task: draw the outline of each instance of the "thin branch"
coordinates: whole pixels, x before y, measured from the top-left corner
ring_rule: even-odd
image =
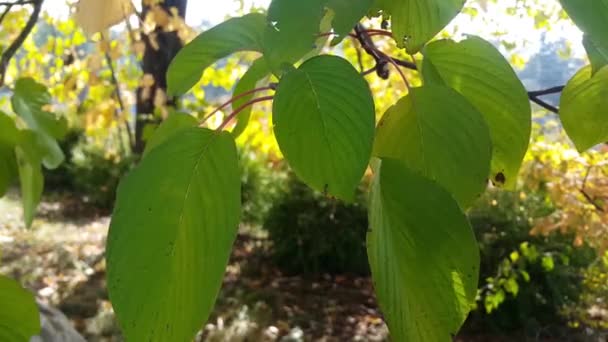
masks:
[[[0,23],[2,23],[2,22],[11,10],[13,6],[11,5],[7,5],[3,12],[0,16]]]
[[[380,36],[393,37],[393,34],[389,31],[385,30],[371,29],[366,29],[365,31],[371,36]]]
[[[43,0],[32,0],[33,7],[33,11],[30,17],[25,26],[19,35],[11,44],[2,54],[0,58],[0,87],[4,85],[5,78],[8,65],[11,59],[22,45],[31,32],[37,22],[40,15]]]
[[[533,102],[547,110],[554,113],[558,114],[560,109],[542,100],[537,97],[533,96],[529,96],[529,99]]]
[[[402,71],[401,70],[398,64],[391,58],[385,54],[381,52],[380,52],[386,59],[389,63],[390,64],[394,66],[397,71],[400,75],[408,91],[411,89],[410,85],[406,77]]]
[[[362,77],[363,76],[366,76],[376,71],[376,67],[373,67],[369,69],[361,72]]]
[[[5,6],[9,7],[22,5],[35,4],[36,2],[36,0],[20,0],[22,1],[8,2],[0,2],[0,6]]]
[[[125,106],[116,74],[111,56],[108,51],[105,54],[106,61],[110,70],[111,74],[111,79],[115,89],[114,92],[118,103],[122,113],[125,114]],[[126,131],[128,138],[129,149],[133,149],[133,140],[129,126],[127,120],[124,123],[124,128]]]
[[[236,101],[244,97],[258,92],[270,90],[274,90],[276,89],[276,85],[271,85],[267,86],[254,89],[241,93],[238,95],[233,97],[218,107],[213,111],[211,113],[204,117],[200,124],[204,124],[208,119],[212,117],[220,111]]]
[[[586,191],[586,186],[591,170],[593,167],[593,165],[589,165],[587,168],[582,184],[581,189],[579,190],[582,195],[586,198],[588,202],[594,206],[597,210],[601,212],[605,212],[605,209],[599,205],[596,201],[596,199],[591,197]]]
[[[389,62],[387,56],[378,50],[370,36],[367,32],[365,28],[362,24],[357,24],[354,29],[356,37],[359,42],[367,54],[371,56],[375,60],[376,66],[376,72],[379,77],[386,80],[389,76],[388,66]]]
[[[364,67],[362,54],[360,46],[355,46],[355,47],[359,69],[361,73],[364,73],[365,67]]]
[[[566,86],[555,86],[557,87],[553,87],[546,89],[534,91],[530,91],[529,90],[528,95],[532,97],[537,97],[552,94],[558,93],[562,92],[565,87]]]
[[[266,96],[260,98],[254,99],[244,104],[233,111],[224,121],[218,128],[217,131],[219,131],[223,130],[232,119],[233,119],[241,112],[246,108],[260,102],[269,101],[274,99],[274,96]]]

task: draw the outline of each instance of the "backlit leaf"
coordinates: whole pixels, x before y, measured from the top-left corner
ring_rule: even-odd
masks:
[[[258,58],[251,66],[248,70],[237,83],[234,90],[234,94],[235,96],[254,89],[260,81],[270,74],[267,63],[263,58]],[[237,117],[237,122],[235,127],[232,132],[232,133],[235,138],[244,132],[249,122],[252,110],[252,106],[248,106],[239,113]],[[234,101],[232,107],[235,109],[239,108],[253,98],[257,94],[251,94]]]
[[[79,0],[76,4],[75,19],[79,26],[89,35],[106,30],[130,17],[135,10],[130,0]]]
[[[563,91],[560,101],[560,118],[567,133],[574,143],[577,149],[582,152],[598,144],[608,141],[608,66],[604,67],[592,76],[592,67],[586,66],[577,73],[567,84]]]
[[[38,136],[37,141],[42,151],[42,162],[46,168],[53,169],[59,166],[64,161],[64,155],[56,140],[63,138],[67,131],[67,123],[65,119],[56,117],[53,113],[47,112],[43,107],[51,103],[51,99],[46,87],[30,78],[22,78],[16,82],[13,95],[11,99],[14,112],[25,121],[29,129],[35,132]]]
[[[186,92],[199,81],[204,70],[220,59],[239,51],[262,51],[262,42],[266,24],[266,18],[263,14],[251,13],[242,17],[234,18],[228,20],[202,33],[180,50],[172,62],[167,73],[168,90],[169,94],[180,95]]]
[[[441,77],[443,82],[463,95],[483,116],[489,127],[493,146],[491,173],[490,177],[496,185],[504,185],[509,188],[514,188],[521,163],[526,153],[530,138],[532,121],[530,104],[526,90],[514,71],[504,57],[489,43],[478,37],[471,37],[458,43],[448,40],[437,41],[430,44],[424,49],[425,59],[422,70],[426,81],[430,80],[428,64],[432,63],[433,68]]]
[[[410,168],[436,181],[453,194],[463,208],[468,207],[476,197],[485,190],[490,167],[491,153],[491,142],[488,128],[481,114],[463,97],[451,88],[435,85],[427,85],[420,88],[413,88],[410,94],[402,99],[385,113],[378,125],[374,150],[375,157],[398,159]]]
[[[148,141],[143,156],[145,157],[150,151],[159,146],[175,134],[184,130],[195,126],[199,123],[196,118],[188,114],[176,112],[170,114],[156,129]]]
[[[422,47],[426,43],[436,35],[460,12],[464,5],[465,0],[377,0],[377,6],[385,12],[391,15],[391,21],[393,34],[399,46],[405,47],[408,53],[412,54],[418,52]]]
[[[117,200],[110,227],[107,245],[108,283],[109,295],[126,341],[191,341],[209,316],[221,285],[232,244],[236,236],[240,213],[240,178],[235,144],[230,133],[195,127],[181,131],[148,153],[139,165],[124,178],[119,186]]]
[[[595,73],[608,64],[608,46],[604,47],[600,46],[593,42],[585,35],[583,42],[585,48],[593,69],[593,73]]]
[[[357,186],[368,164],[373,142],[375,116],[373,100],[367,83],[351,64],[339,57],[326,55],[312,58],[301,65],[299,69],[287,73],[279,82],[273,105],[273,118],[275,135],[282,153],[299,178],[316,190],[326,192],[339,198],[349,200],[353,198]]]
[[[608,0],[560,0],[561,3],[564,9],[577,26],[586,34],[587,38],[599,47],[603,47],[604,49],[608,49],[608,35],[605,33],[608,32]]]
[[[41,199],[44,185],[44,181],[42,173],[42,157],[40,153],[39,142],[40,136],[32,131],[26,130],[21,132],[21,139],[19,145],[15,148],[21,191],[21,196],[24,214],[25,226],[30,227],[32,223],[36,209]]]
[[[325,0],[309,0],[305,1],[287,0],[273,0],[268,9],[268,23],[265,30],[264,37],[264,56],[271,71],[278,75],[283,74],[283,65],[286,64],[290,65],[300,59],[309,51],[313,50],[325,9],[324,4]]]
[[[335,14],[332,23],[334,31],[338,36],[332,40],[332,45],[336,45],[346,37],[353,29],[353,28],[368,12],[373,3],[373,0],[328,0],[327,7],[331,8]]]
[[[451,341],[465,320],[475,301],[479,272],[479,252],[473,232],[465,216],[454,199],[437,184],[413,172],[396,160],[384,159],[375,175],[370,202],[370,231],[367,237],[368,255],[378,301],[388,325],[392,341]]]

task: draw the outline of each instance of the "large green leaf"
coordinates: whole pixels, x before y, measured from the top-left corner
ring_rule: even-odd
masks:
[[[595,43],[589,39],[589,38],[586,34],[583,40],[583,44],[586,50],[589,59],[593,69],[593,73],[597,72],[604,66],[608,65],[608,46],[600,46]]]
[[[10,183],[13,179],[16,173],[16,168],[14,147],[19,141],[19,132],[13,119],[8,116],[4,113],[0,111],[0,191],[0,198],[4,195]]]
[[[268,9],[268,24],[265,30],[264,39],[264,56],[271,71],[278,75],[282,74],[284,64],[290,65],[300,59],[308,52],[312,50],[319,31],[320,24],[325,12],[324,4],[326,0],[309,0],[305,1],[293,0],[273,0]]]
[[[493,146],[491,177],[495,184],[512,188],[515,186],[518,173],[529,143],[531,131],[531,108],[526,90],[514,71],[499,51],[483,39],[476,37],[471,37],[459,43],[448,40],[437,41],[430,44],[424,49],[425,59],[430,61],[445,83],[463,95],[483,116],[490,129]],[[423,61],[423,73],[426,82],[428,70]]]
[[[234,91],[234,95],[238,95],[251,90],[255,89],[258,83],[259,82],[270,74],[270,70],[268,69],[268,65],[263,57],[256,60],[236,84]],[[252,106],[248,106],[239,113],[237,117],[237,122],[235,127],[231,133],[236,137],[237,137],[244,132],[249,122],[252,110]],[[253,98],[256,94],[251,94],[235,100],[232,107],[236,109],[245,104]]]
[[[334,31],[338,36],[332,40],[332,45],[335,45],[345,38],[352,31],[354,26],[367,14],[373,4],[373,0],[327,0],[327,7],[333,10],[334,14],[332,24]]]
[[[16,168],[14,147],[12,147],[0,144],[0,197],[4,196],[10,184],[14,177]]]
[[[274,130],[280,149],[297,175],[312,188],[349,200],[353,198],[357,186],[368,164],[373,143],[375,115],[372,95],[366,82],[350,63],[340,57],[323,55],[313,58],[302,64],[299,69],[290,71],[280,80],[273,103],[273,114]]]
[[[155,148],[159,146],[175,134],[181,132],[182,130],[196,126],[198,122],[196,118],[186,113],[175,112],[170,114],[159,126],[154,132],[146,145],[143,155],[144,157]]]
[[[41,135],[29,130],[20,131],[21,135],[19,145],[16,146],[15,150],[21,190],[21,196],[25,223],[27,227],[31,226],[38,205],[41,199],[44,185],[44,181],[42,171],[42,156],[40,150],[40,143]]]
[[[391,15],[392,30],[395,38],[399,46],[405,46],[409,54],[417,53],[422,47],[426,43],[436,35],[460,12],[464,5],[465,0],[377,0],[376,7]]]
[[[64,161],[64,155],[56,140],[63,138],[67,131],[67,122],[64,118],[59,119],[52,113],[46,111],[43,107],[49,104],[51,99],[46,87],[30,78],[22,78],[16,82],[12,99],[12,107],[16,114],[23,119],[29,129],[35,132],[39,135],[38,142],[43,151],[43,163],[46,168],[53,169],[59,166]]]
[[[608,49],[608,0],[560,0],[563,7],[570,17],[581,30],[586,33],[587,38],[593,42],[599,47],[603,47],[604,49]]]
[[[220,133],[202,128],[195,127],[181,131],[150,152],[135,169],[126,176],[119,186],[117,200],[110,227],[107,245],[108,283],[109,294],[119,322],[127,341],[191,341],[210,313],[221,285],[232,244],[235,238],[240,214],[240,180],[235,143],[228,131]]]
[[[264,31],[266,26],[266,19],[264,15],[257,13],[252,13],[241,17],[230,19],[202,33],[183,48],[179,52],[173,60],[167,73],[168,92],[173,95],[180,95],[186,92],[198,82],[204,70],[220,59],[239,51],[261,51]]]
[[[0,275],[0,341],[13,342],[28,342],[32,336],[39,334],[40,330],[40,320],[38,311],[33,294],[23,288],[15,281],[4,276]]]
[[[586,66],[577,73],[567,84],[563,91],[560,102],[560,117],[563,125],[568,135],[573,141],[579,151],[582,152],[598,144],[603,143],[608,141],[608,66],[605,66],[592,76],[592,67]]]
[[[448,87],[436,85],[427,85],[421,88],[413,88],[408,96],[403,98],[386,112],[378,125],[374,155],[378,157],[398,159],[402,161],[409,167],[436,181],[452,193],[461,205],[466,208],[480,194],[485,190],[490,167],[491,153],[491,142],[488,128],[479,112],[460,94]]]
[[[465,216],[454,199],[437,184],[415,173],[394,160],[384,159],[376,173],[372,189],[370,208],[370,231],[367,238],[368,255],[378,301],[388,324],[392,341],[451,341],[452,336],[456,334],[474,304],[479,273],[479,252],[473,232]]]

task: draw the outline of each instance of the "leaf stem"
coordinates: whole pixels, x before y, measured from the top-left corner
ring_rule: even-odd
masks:
[[[379,35],[389,37],[393,37],[392,33],[390,31],[377,29],[365,29],[365,33],[366,31],[370,36]]]
[[[229,100],[221,105],[212,112],[203,118],[203,119],[200,124],[203,125],[208,119],[212,117],[220,111],[236,101],[244,97],[258,92],[270,90],[274,90],[276,89],[276,85],[270,85],[266,86],[250,90],[239,94],[233,97]]]
[[[242,111],[246,108],[260,102],[269,101],[274,99],[274,96],[264,96],[266,97],[262,97],[251,100],[234,110],[224,121],[218,128],[217,131],[222,131],[232,119],[233,119]]]

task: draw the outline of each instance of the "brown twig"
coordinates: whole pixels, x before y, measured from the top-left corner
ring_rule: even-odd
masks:
[[[579,190],[582,195],[586,198],[588,202],[594,206],[597,210],[601,212],[605,212],[605,209],[597,203],[595,198],[591,197],[586,191],[586,186],[591,170],[593,167],[593,165],[589,165],[586,171],[582,184],[581,189]]]
[[[116,74],[111,56],[110,56],[109,52],[105,52],[106,63],[107,63],[110,70],[111,80],[115,88],[114,93],[122,113],[125,114],[125,107],[118,80]],[[124,123],[124,128],[128,137],[128,141],[129,149],[132,150],[133,146],[133,140],[129,126],[127,120]],[[121,141],[121,146],[125,145]]]
[[[236,109],[230,114],[218,128],[217,131],[222,131],[232,119],[233,119],[242,111],[246,108],[260,102],[269,101],[274,99],[274,96],[264,96],[266,97],[262,97],[249,101]]]
[[[4,50],[0,58],[0,87],[4,85],[8,65],[11,59],[22,45],[31,32],[37,22],[40,15],[43,0],[32,0],[30,1],[24,1],[13,3],[5,3],[9,6],[8,4],[18,5],[23,4],[29,4],[33,5],[33,11],[24,28],[17,37],[6,50]]]

